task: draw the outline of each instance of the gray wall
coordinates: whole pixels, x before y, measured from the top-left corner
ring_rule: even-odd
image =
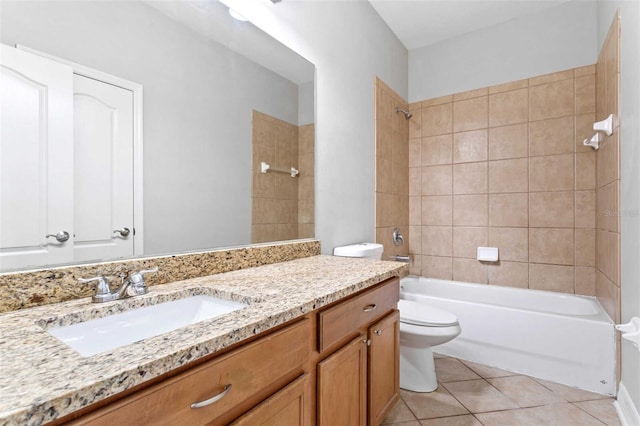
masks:
[[[597,59],[596,42],[596,2],[575,0],[543,11],[418,49],[409,51],[409,102],[413,102],[507,82],[595,63]]]
[[[314,123],[315,119],[315,100],[314,93],[315,89],[313,80],[309,82],[300,84],[298,87],[298,119],[297,124],[300,126]]]
[[[298,123],[298,86],[177,24],[155,10],[139,2],[90,2],[86,1],[58,2],[2,1],[1,42],[12,45],[17,43],[142,84],[144,88],[144,164],[145,254],[152,254],[203,248],[246,244],[250,243],[251,205],[251,110],[256,109],[292,123]]]
[[[622,322],[628,322],[632,316],[640,316],[640,128],[640,1],[604,1],[598,3],[598,49],[602,47],[616,11],[619,7],[621,18],[621,34],[620,57],[621,62],[620,133],[621,182],[620,195],[621,233],[621,314]],[[640,413],[640,352],[629,343],[623,340],[622,347],[622,374],[621,381],[633,401],[636,411]]]
[[[373,241],[375,237],[374,204],[374,76],[378,76],[402,96],[407,97],[407,51],[367,1],[336,1],[282,2],[274,5],[267,1],[224,0],[271,35],[296,51],[316,65],[316,237],[321,240],[323,253],[331,253],[334,246],[363,241]]]

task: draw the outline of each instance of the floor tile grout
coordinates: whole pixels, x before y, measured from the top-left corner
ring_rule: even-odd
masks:
[[[404,404],[413,418],[412,420],[404,420],[398,424],[412,421],[420,424],[424,421],[428,421],[469,415],[473,417],[478,424],[485,425],[477,415],[481,415],[501,412],[516,411],[535,409],[557,405],[569,405],[592,418],[600,424],[610,426],[606,421],[597,417],[596,414],[592,414],[576,404],[593,402],[611,398],[610,396],[593,394],[594,395],[586,395],[586,399],[580,399],[576,401],[570,401],[566,395],[572,396],[561,388],[556,388],[543,384],[535,378],[522,374],[502,375],[495,377],[484,377],[476,370],[459,359],[452,357],[448,357],[445,359],[454,359],[460,362],[460,364],[480,378],[469,378],[461,380],[449,380],[445,382],[438,381],[438,387],[441,387],[442,394],[446,394],[451,398],[451,402],[455,401],[467,413],[461,413],[446,415],[438,415],[435,417],[420,418],[415,410],[421,406],[417,405],[412,409],[411,406],[417,403],[415,401],[410,405],[401,395],[399,400]],[[494,390],[508,401],[512,403],[516,407],[495,410],[475,412],[466,405],[447,388],[447,384],[467,382],[478,382],[480,379],[484,382],[481,386],[488,386]],[[558,399],[547,403],[538,403],[524,406],[520,404],[528,401],[518,402],[489,381],[495,379],[512,378],[517,376],[525,377],[531,380],[537,385],[544,389]],[[502,386],[508,391],[510,389],[506,386]],[[585,397],[578,394],[578,398]],[[609,415],[604,413],[605,418]],[[487,366],[491,368],[500,368]],[[456,375],[455,371],[452,375]]]

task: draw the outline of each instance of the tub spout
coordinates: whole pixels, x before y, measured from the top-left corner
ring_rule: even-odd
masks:
[[[409,255],[396,255],[388,257],[388,260],[392,260],[394,261],[406,263],[410,263],[411,260]]]

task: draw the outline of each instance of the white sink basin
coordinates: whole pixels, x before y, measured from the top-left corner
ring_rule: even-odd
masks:
[[[232,301],[201,295],[158,304],[71,325],[51,329],[47,331],[85,357],[133,343],[140,340],[172,331],[179,328],[241,309],[249,305]]]

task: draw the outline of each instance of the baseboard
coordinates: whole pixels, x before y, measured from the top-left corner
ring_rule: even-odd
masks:
[[[623,383],[620,381],[617,399],[614,404],[619,418],[623,426],[631,426],[640,425],[640,415]]]

